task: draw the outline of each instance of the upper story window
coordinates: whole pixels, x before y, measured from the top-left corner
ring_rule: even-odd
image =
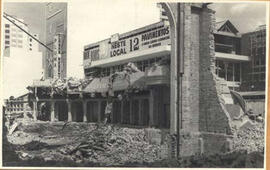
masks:
[[[5,24],[5,27],[8,28],[11,26],[9,24]]]
[[[84,51],[84,60],[89,59],[89,51]]]

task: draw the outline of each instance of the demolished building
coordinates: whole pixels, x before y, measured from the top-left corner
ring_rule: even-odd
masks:
[[[178,4],[163,4],[163,8],[168,12],[168,21],[162,21],[122,34],[115,34],[105,40],[84,46],[84,69],[85,79],[81,80],[69,79],[48,79],[44,81],[37,81],[29,88],[31,92],[35,120],[90,122],[103,122],[106,108],[111,102],[112,108],[108,122],[129,125],[127,126],[150,128],[149,135],[153,138],[166,138],[169,146],[168,150],[172,156],[176,152],[183,156],[198,154],[211,154],[229,151],[231,147],[231,141],[234,129],[239,125],[232,120],[246,110],[239,104],[241,99],[233,97],[225,80],[216,76],[216,62],[214,38],[215,24],[214,12],[204,4],[184,3],[179,8]]]

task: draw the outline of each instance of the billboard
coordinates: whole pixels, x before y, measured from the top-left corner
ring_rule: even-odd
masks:
[[[84,60],[89,59],[92,61],[94,61],[108,58],[113,57],[121,56],[127,54],[139,51],[145,50],[162,46],[171,44],[170,43],[170,30],[169,26],[163,25],[158,27],[143,31],[122,37],[118,34],[114,34],[111,38],[103,41],[99,43],[99,45],[91,48],[84,51],[84,56],[85,54]]]

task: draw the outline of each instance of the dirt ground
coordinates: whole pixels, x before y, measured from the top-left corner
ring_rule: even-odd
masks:
[[[263,126],[259,127],[255,126],[256,132],[254,132],[254,127],[245,128],[238,132],[233,140],[234,147],[232,152],[222,155],[216,155],[208,156],[200,155],[174,160],[169,160],[164,157],[167,153],[168,144],[164,141],[160,144],[150,144],[146,138],[146,133],[144,128],[130,128],[118,125],[106,125],[90,123],[80,123],[72,122],[68,123],[62,122],[41,122],[43,121],[34,122],[30,120],[24,121],[19,122],[13,133],[4,137],[3,154],[3,166],[12,166],[67,167],[161,167],[258,167],[263,167],[263,154],[264,150],[263,145]]]

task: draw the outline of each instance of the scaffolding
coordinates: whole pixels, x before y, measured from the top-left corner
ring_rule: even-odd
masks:
[[[258,82],[265,82],[265,71],[266,51],[266,29],[262,28],[263,29],[259,29],[254,32],[251,33],[249,37],[250,44],[249,49],[250,49],[251,67],[251,71],[249,74],[249,75],[251,82],[251,88],[255,90],[256,88],[260,88],[258,87],[254,87],[257,86]]]

